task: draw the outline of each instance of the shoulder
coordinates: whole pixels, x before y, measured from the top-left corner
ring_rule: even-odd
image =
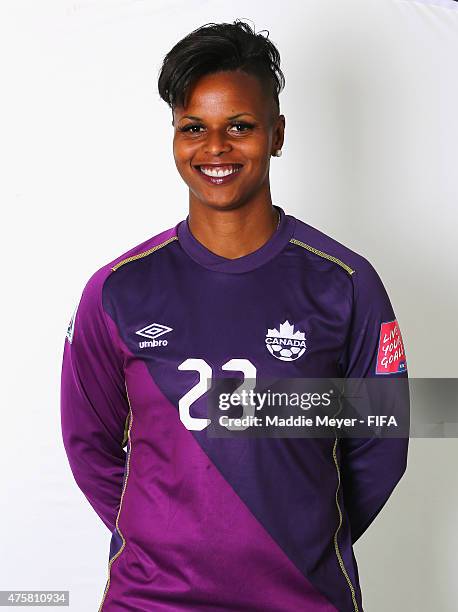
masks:
[[[94,272],[87,282],[83,294],[100,294],[107,279],[118,270],[125,265],[148,256],[170,243],[177,240],[177,225],[164,230],[143,242],[135,246],[123,253]]]
[[[295,229],[290,242],[303,249],[309,259],[317,261],[323,260],[332,262],[334,265],[338,266],[350,276],[361,271],[365,271],[370,264],[366,258],[320,230],[296,218]]]
[[[164,230],[143,242],[133,247],[107,263],[95,271],[89,278],[84,287],[81,297],[71,321],[72,327],[77,314],[79,319],[94,319],[103,314],[103,291],[107,280],[121,268],[125,265],[148,256],[158,250],[162,247],[177,239],[177,225]]]
[[[307,258],[318,265],[320,261],[329,263],[327,267],[339,268],[351,281],[356,290],[365,290],[369,292],[375,289],[379,290],[383,288],[382,282],[378,273],[372,264],[367,258],[320,230],[296,218],[295,228],[290,242],[302,250]]]

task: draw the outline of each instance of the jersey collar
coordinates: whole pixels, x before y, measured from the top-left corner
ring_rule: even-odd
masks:
[[[274,257],[286,246],[293,235],[296,220],[293,216],[285,214],[284,210],[279,205],[272,205],[279,211],[280,219],[277,229],[268,241],[255,251],[241,257],[233,259],[223,257],[212,252],[196,239],[189,228],[189,215],[177,225],[177,236],[184,251],[197,263],[211,270],[230,273],[244,273],[259,267]]]

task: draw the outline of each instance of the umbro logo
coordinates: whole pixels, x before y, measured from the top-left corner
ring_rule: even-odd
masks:
[[[168,342],[166,339],[157,340],[158,337],[172,331],[172,328],[158,323],[153,323],[135,332],[138,335],[149,339],[139,342],[139,348],[148,348],[160,346],[167,346]]]

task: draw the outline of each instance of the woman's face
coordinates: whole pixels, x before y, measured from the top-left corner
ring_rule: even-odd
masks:
[[[184,107],[175,107],[173,114],[174,135],[173,144],[174,159],[179,173],[189,188],[191,201],[195,199],[208,206],[215,208],[235,208],[255,197],[270,197],[269,176],[270,156],[283,145],[284,115],[277,115],[273,98],[257,77],[238,71],[229,71],[202,76],[189,89]]]

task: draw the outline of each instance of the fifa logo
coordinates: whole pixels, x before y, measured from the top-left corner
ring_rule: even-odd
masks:
[[[287,319],[278,329],[273,328],[268,330],[265,340],[268,351],[276,358],[283,361],[295,361],[303,355],[306,349],[305,336],[304,332],[298,331],[294,332],[294,325],[291,325]]]

